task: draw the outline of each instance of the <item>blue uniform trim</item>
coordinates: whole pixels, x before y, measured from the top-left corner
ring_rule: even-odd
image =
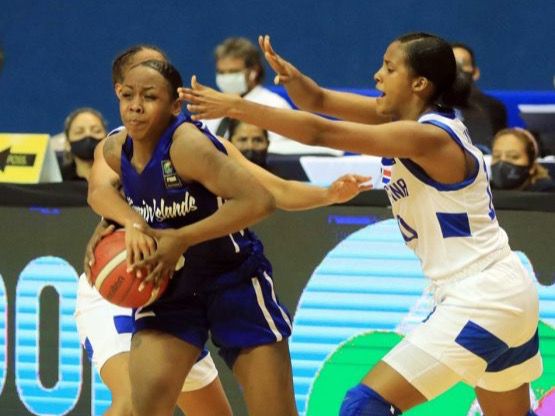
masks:
[[[445,213],[437,212],[436,215],[440,225],[443,238],[458,237],[470,237],[471,235],[469,220],[467,213]]]
[[[427,322],[436,310],[437,309],[437,305],[436,307],[435,305],[431,311],[422,322],[423,323]]]
[[[488,331],[470,320],[461,331],[455,340],[461,346],[483,359],[488,365],[485,372],[498,372],[522,363],[536,355],[539,349],[539,339],[537,330],[531,339],[520,346],[511,348],[503,341]]]
[[[92,345],[90,342],[89,337],[85,338],[84,347],[86,352],[90,362],[92,359],[94,352]]]
[[[133,323],[133,317],[128,315],[115,315],[113,318],[114,323],[116,330],[119,334],[132,333],[134,328]]]
[[[526,361],[536,355],[539,350],[539,339],[538,330],[536,330],[534,336],[528,341],[520,346],[512,348],[490,363],[486,369],[486,372],[497,372]]]
[[[409,242],[414,239],[418,239],[418,233],[413,228],[408,225],[400,215],[397,215],[396,218],[398,222],[400,231],[403,238],[405,242]]]
[[[431,120],[427,121],[423,121],[422,124],[431,124],[447,132],[463,150],[473,158],[475,162],[473,170],[468,178],[465,179],[461,182],[450,184],[446,184],[438,182],[431,178],[429,176],[418,164],[409,159],[401,158],[400,161],[413,175],[421,181],[441,191],[453,191],[462,189],[474,182],[478,174],[480,163],[478,159],[471,153],[466,150],[463,144],[457,135],[448,125],[436,120]]]

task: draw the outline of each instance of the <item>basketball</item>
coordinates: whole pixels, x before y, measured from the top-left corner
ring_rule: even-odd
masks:
[[[126,250],[125,243],[125,230],[120,229],[102,239],[96,246],[94,251],[95,261],[91,269],[91,280],[100,294],[108,301],[119,306],[125,307],[136,308],[149,305],[161,296],[167,286],[169,279],[164,279],[159,288],[154,288],[152,283],[146,283],[142,291],[137,290],[144,279],[138,278],[133,274],[127,272]],[[144,278],[147,273],[143,273]]]

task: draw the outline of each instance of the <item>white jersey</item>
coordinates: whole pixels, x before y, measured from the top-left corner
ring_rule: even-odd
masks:
[[[406,243],[420,259],[424,274],[433,280],[438,280],[477,273],[510,252],[507,235],[499,226],[493,206],[491,193],[482,153],[472,144],[466,128],[462,122],[454,117],[454,113],[427,113],[419,118],[418,122],[434,125],[444,130],[469,154],[476,160],[475,169],[464,181],[453,184],[444,184],[436,182],[427,175],[421,167],[409,159],[397,158],[391,159],[383,158],[382,165],[384,187],[391,202],[393,213],[398,222],[401,232]]]

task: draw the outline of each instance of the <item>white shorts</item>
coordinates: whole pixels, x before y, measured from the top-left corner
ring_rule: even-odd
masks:
[[[536,286],[516,255],[512,253],[481,272],[465,278],[437,284],[435,292],[435,309],[427,319],[406,336],[405,340],[391,350],[383,360],[401,374],[428,399],[432,399],[459,381],[491,391],[499,392],[512,390],[539,377],[542,372],[542,361],[538,346],[538,336],[539,304]]]
[[[76,323],[81,343],[87,351],[89,358],[99,371],[109,359],[117,354],[130,351],[133,322],[131,309],[120,307],[109,302],[102,297],[95,288],[89,285],[83,273],[79,280],[75,314]],[[217,378],[218,372],[209,352],[204,357],[195,363],[187,377],[183,386],[182,391],[186,392],[200,389],[208,385]]]

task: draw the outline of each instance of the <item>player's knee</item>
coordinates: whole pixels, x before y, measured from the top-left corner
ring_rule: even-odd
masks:
[[[400,410],[380,396],[379,394],[369,387],[363,384],[360,384],[347,391],[340,410],[340,416],[396,416],[401,414]]]

